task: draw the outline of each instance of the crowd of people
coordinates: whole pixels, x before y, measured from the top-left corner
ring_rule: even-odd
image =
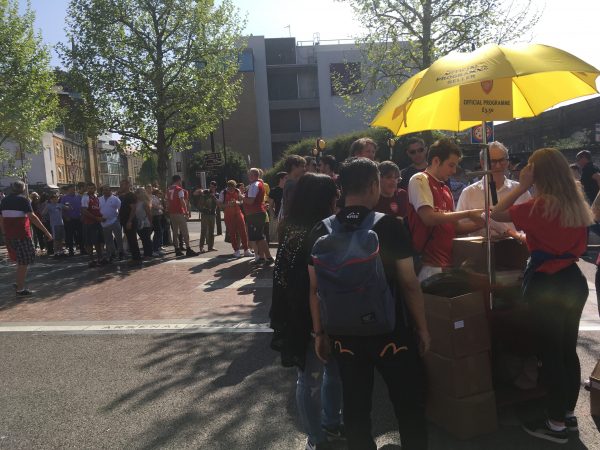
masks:
[[[213,181],[207,189],[185,190],[177,174],[164,194],[155,185],[134,189],[125,179],[116,193],[104,185],[98,197],[95,184],[69,186],[63,194],[26,195],[25,184],[16,181],[0,205],[2,224],[10,256],[17,262],[16,295],[30,295],[24,284],[28,265],[34,261],[36,249],[61,258],[78,252],[88,256],[90,266],[109,264],[128,255],[133,263],[164,255],[165,245],[173,245],[177,257],[215,251],[214,229],[220,222],[219,210],[223,210],[227,236],[235,258],[250,257],[253,266],[274,268],[271,312],[272,348],[281,353],[282,366],[297,368],[296,404],[307,437],[306,450],[331,448],[331,440],[346,440],[350,450],[376,449],[371,432],[372,393],[375,369],[382,375],[397,418],[403,449],[426,449],[428,441],[424,407],[426,384],[421,358],[430,346],[421,283],[451,267],[453,239],[459,235],[484,235],[484,181],[476,180],[454,197],[451,180],[460,168],[461,150],[451,139],[440,139],[428,147],[419,137],[408,141],[406,152],[412,163],[402,170],[392,161],[375,162],[377,144],[369,138],[360,138],[349,147],[349,158],[339,164],[331,154],[315,159],[289,154],[271,189],[264,181],[261,169],[251,168],[247,186],[230,179],[220,192]],[[560,151],[547,148],[535,151],[524,165],[510,159],[507,147],[494,141],[480,155],[482,168],[488,150],[490,175],[497,188],[498,203],[490,208],[492,237],[511,237],[525,242],[532,255],[523,279],[523,295],[532,312],[532,324],[547,392],[547,418],[523,425],[529,435],[564,444],[578,427],[575,413],[580,381],[580,366],[576,351],[578,326],[589,288],[576,263],[587,247],[588,228],[600,217],[600,170],[592,163],[589,151],[578,154],[576,165],[570,165]],[[196,199],[201,223],[199,253],[191,248],[187,222],[190,217],[190,197]],[[278,241],[277,258],[270,256],[269,241]],[[511,166],[518,175],[518,182],[509,176]]]
[[[250,257],[253,266],[268,267],[275,261],[270,253],[268,241],[276,232],[270,229],[269,216],[280,212],[282,186],[276,187],[270,197],[269,186],[262,181],[262,170],[253,168],[248,171],[249,184],[245,186],[230,179],[225,189],[217,193],[217,183],[212,181],[207,189],[200,188],[190,191],[184,189],[180,175],[173,176],[169,188],[164,192],[155,185],[133,188],[128,180],[122,180],[118,189],[103,185],[98,191],[95,183],[82,183],[67,186],[60,191],[39,192],[27,192],[26,185],[20,181],[14,182],[8,195],[0,199],[0,223],[10,258],[17,263],[15,290],[17,296],[27,296],[34,293],[24,286],[28,266],[34,263],[36,256],[47,255],[59,260],[77,255],[86,255],[89,267],[104,266],[127,259],[129,264],[139,264],[146,260],[165,257],[167,246],[173,246],[176,257],[189,257],[214,251],[215,229],[221,234],[221,208],[223,212],[228,241],[232,244],[234,258]],[[191,216],[192,202],[199,208],[201,227],[199,251],[191,248],[188,221]]]
[[[370,138],[361,138],[351,145],[348,158],[338,166],[332,157],[322,158],[318,165],[292,154],[285,161],[286,178],[279,217],[279,245],[275,264],[271,312],[272,348],[280,353],[282,366],[297,368],[296,404],[307,438],[305,450],[333,448],[331,441],[345,438],[349,449],[376,449],[371,430],[373,376],[375,368],[385,381],[397,420],[403,449],[426,449],[428,440],[424,408],[426,384],[421,358],[431,345],[420,283],[451,267],[453,238],[459,235],[484,235],[485,220],[483,180],[477,180],[463,188],[455,200],[450,181],[459,169],[462,154],[459,147],[449,139],[440,139],[427,148],[421,138],[410,139],[406,151],[412,163],[401,171],[392,161],[374,162],[377,146]],[[532,312],[531,326],[542,365],[542,380],[547,390],[547,418],[523,424],[523,429],[534,437],[565,444],[578,426],[575,411],[581,380],[576,348],[579,321],[588,292],[586,281],[576,263],[586,250],[588,227],[595,222],[590,204],[600,189],[600,170],[591,164],[590,152],[582,152],[576,157],[582,180],[576,180],[566,158],[557,149],[537,149],[525,164],[510,159],[507,147],[494,141],[479,155],[484,168],[484,151],[489,151],[490,176],[497,187],[498,202],[494,207],[490,198],[492,238],[517,238],[527,245],[532,256],[524,275],[523,295]],[[375,258],[381,262],[386,288],[379,283]],[[392,298],[395,319],[390,325],[387,298]],[[356,305],[361,302],[373,309],[361,313]],[[593,210],[600,217],[600,199]],[[519,181],[510,177],[511,166]],[[374,323],[378,332],[367,332]]]

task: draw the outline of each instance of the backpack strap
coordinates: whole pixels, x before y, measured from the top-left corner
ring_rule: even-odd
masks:
[[[332,234],[334,232],[338,232],[342,229],[342,225],[337,218],[335,214],[331,216],[322,220],[322,222],[326,228],[328,234]]]
[[[372,211],[370,211],[368,215],[364,218],[360,225],[358,229],[365,230],[370,230],[386,215],[383,213]]]

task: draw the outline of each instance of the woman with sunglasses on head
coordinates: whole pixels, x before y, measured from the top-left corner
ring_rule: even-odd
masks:
[[[547,419],[525,424],[522,428],[532,436],[558,443],[568,443],[569,431],[577,431],[577,420],[574,414],[581,382],[580,365],[576,351],[579,323],[588,292],[587,282],[576,262],[587,249],[587,228],[593,221],[592,212],[585,199],[583,192],[576,184],[566,159],[558,150],[550,148],[536,150],[529,159],[529,164],[520,171],[519,187],[500,200],[491,213],[492,220],[504,222],[512,221],[517,229],[526,232],[526,240],[531,256],[523,279],[523,296],[530,306],[532,325],[542,365],[542,375],[547,391]],[[515,205],[515,201],[533,185],[535,193],[533,198],[521,204]]]

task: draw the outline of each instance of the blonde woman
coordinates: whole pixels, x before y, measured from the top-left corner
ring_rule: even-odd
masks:
[[[587,227],[593,223],[592,212],[586,201],[582,190],[578,188],[566,158],[557,149],[543,148],[534,152],[527,166],[521,170],[518,187],[496,205],[490,216],[496,221],[513,222],[516,228],[526,232],[526,240],[531,256],[523,281],[523,293],[531,311],[533,329],[537,340],[538,350],[547,391],[547,419],[525,424],[522,428],[532,436],[558,443],[568,443],[569,431],[577,431],[577,420],[574,414],[581,382],[580,365],[576,350],[580,317],[588,294],[587,282],[576,263],[587,247]],[[515,200],[532,186],[536,186],[534,197],[525,203],[514,205]]]
[[[151,200],[144,188],[141,187],[136,190],[137,203],[136,204],[136,212],[135,212],[137,224],[137,232],[142,242],[144,255],[145,258],[150,258],[153,256],[151,236],[152,228]]]

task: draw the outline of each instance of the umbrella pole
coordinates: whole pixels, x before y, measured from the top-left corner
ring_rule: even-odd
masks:
[[[486,151],[483,152],[484,168],[485,174],[483,179],[484,187],[484,199],[485,235],[486,268],[489,288],[489,299],[490,310],[493,310],[493,300],[491,287],[494,279],[493,273],[492,260],[491,235],[490,224],[490,189],[489,180],[491,168],[491,164],[489,160],[489,153]],[[486,122],[482,120],[482,144],[487,145],[487,133]]]

